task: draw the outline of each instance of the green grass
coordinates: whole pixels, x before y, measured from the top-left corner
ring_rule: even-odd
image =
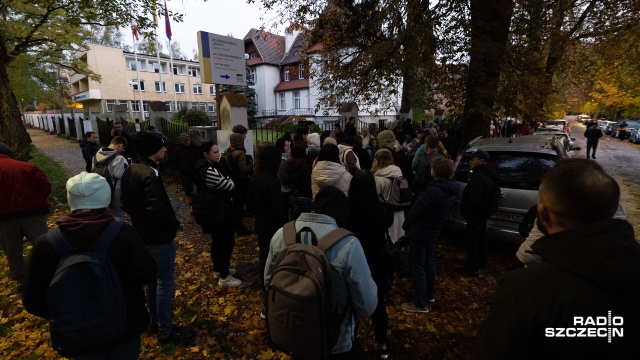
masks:
[[[38,166],[46,175],[52,186],[52,191],[48,199],[50,205],[56,207],[67,204],[66,185],[68,178],[63,168],[54,160],[32,145],[31,152],[31,162]]]

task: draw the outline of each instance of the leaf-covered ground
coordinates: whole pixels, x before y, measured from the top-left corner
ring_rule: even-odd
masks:
[[[269,347],[264,321],[259,316],[261,304],[261,273],[258,269],[257,243],[255,236],[237,237],[232,262],[238,272],[237,277],[244,281],[239,288],[221,288],[213,281],[211,260],[209,255],[210,237],[201,233],[200,229],[194,222],[185,203],[177,180],[168,175],[165,179],[167,189],[182,225],[176,240],[178,245],[176,290],[174,304],[175,322],[193,326],[196,330],[196,336],[191,343],[184,346],[158,344],[155,337],[147,332],[143,334],[142,359],[286,359],[289,357]],[[400,309],[401,302],[411,301],[413,286],[410,277],[398,276],[386,299],[389,316],[389,336],[393,359],[469,359],[476,332],[488,312],[491,299],[499,281],[508,271],[515,248],[503,245],[491,249],[489,266],[479,279],[464,278],[453,271],[464,262],[464,250],[453,235],[440,240],[435,247],[438,271],[436,302],[429,314],[409,314]],[[17,283],[10,280],[5,256],[0,256],[0,358],[13,359],[55,359],[59,357],[50,347],[47,322],[24,311],[17,290]],[[358,336],[366,359],[375,359],[373,334],[369,318],[362,318]],[[50,228],[54,226],[56,218],[66,209],[55,209],[49,217]],[[252,226],[252,219],[246,218],[247,225]],[[27,243],[25,254],[31,249]]]

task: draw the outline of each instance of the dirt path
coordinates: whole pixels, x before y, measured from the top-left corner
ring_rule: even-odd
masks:
[[[627,220],[633,225],[636,235],[636,239],[640,241],[640,149],[640,145],[632,144],[627,140],[621,141],[606,134],[599,142],[595,161],[599,164],[612,176],[618,181],[621,189],[621,200],[625,205],[627,212]],[[572,136],[576,138],[575,144],[582,149],[577,156],[582,157],[586,157],[586,141],[583,135],[586,128],[583,124],[575,121],[571,121],[572,132]],[[593,189],[595,195],[599,189]]]

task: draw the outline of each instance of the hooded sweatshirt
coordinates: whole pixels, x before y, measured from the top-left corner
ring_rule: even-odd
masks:
[[[114,189],[121,189],[121,184],[120,180],[125,170],[129,165],[129,164],[125,157],[119,154],[116,150],[106,147],[101,149],[96,153],[95,160],[93,166],[95,169],[95,162],[102,162],[106,161],[109,157],[116,157],[110,162],[108,170],[114,181]]]
[[[397,178],[402,176],[402,172],[398,166],[394,165],[390,165],[386,167],[378,170],[374,174],[377,192],[381,198],[381,200],[388,199],[391,191],[392,179]],[[393,223],[389,229],[389,234],[393,243],[397,242],[405,233],[402,227],[405,218],[403,210],[394,211],[394,219]]]
[[[359,159],[354,152],[352,146],[342,143],[344,144],[338,144],[339,153],[339,157],[341,162],[345,167],[352,175],[361,168]]]
[[[346,170],[344,165],[330,161],[318,161],[316,165],[313,169],[311,179],[312,195],[315,199],[315,195],[323,188],[330,186],[334,186],[340,190],[346,195],[348,195],[348,191],[352,177],[352,175]]]
[[[611,219],[545,236],[532,245],[532,249],[543,258],[540,264],[512,271],[500,285],[493,300],[491,312],[479,334],[474,349],[474,358],[481,359],[636,359],[640,353],[640,286],[640,245],[635,241],[633,227],[625,220]],[[607,337],[609,329],[623,332],[622,336],[613,336],[609,344]],[[570,336],[569,329],[579,331],[580,327],[588,329],[581,336]],[[605,324],[585,324],[590,319],[596,321],[598,316]],[[598,337],[587,337],[589,330],[602,332]],[[558,334],[559,329],[563,329],[564,337],[550,336]],[[609,324],[609,316],[618,320]],[[583,325],[574,318],[579,317]]]
[[[435,179],[425,189],[416,200],[408,212],[403,225],[403,229],[407,230],[412,240],[425,245],[429,241],[435,241],[438,237],[454,203],[455,196],[458,192],[459,184],[455,181],[451,179]]]

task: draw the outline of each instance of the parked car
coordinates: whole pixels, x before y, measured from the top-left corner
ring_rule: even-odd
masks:
[[[638,144],[640,143],[640,128],[637,128],[632,131],[629,131],[630,134],[629,141],[633,143]]]
[[[568,120],[559,119],[555,119],[557,120],[552,120],[548,122],[539,129],[537,130],[551,130],[564,131],[564,127],[568,124]]]
[[[555,136],[521,136],[509,139],[492,139],[476,138],[467,145],[463,153],[466,154],[475,149],[481,149],[487,151],[491,157],[491,162],[497,166],[502,196],[497,212],[487,221],[487,236],[491,239],[504,242],[521,243],[524,239],[519,235],[518,228],[526,213],[538,200],[538,189],[543,176],[557,162],[567,157],[566,150],[559,137]],[[446,226],[448,230],[460,232],[464,231],[466,224],[465,220],[460,214],[460,208],[462,195],[468,179],[470,170],[468,156],[459,155],[454,166],[455,172],[454,176],[460,187],[456,199]]]
[[[581,122],[586,124],[587,122],[591,121],[591,118],[587,115],[578,115],[577,120]]]
[[[598,122],[597,125],[603,132],[604,133],[606,133],[607,127],[617,122],[613,121],[608,121],[604,120]]]
[[[611,131],[610,135],[614,137],[622,139],[630,137],[631,132],[640,127],[640,122],[637,120],[620,120],[611,126]],[[620,130],[620,126],[623,122],[627,122],[627,128],[623,135],[621,132],[624,130]]]
[[[561,131],[543,130],[539,130],[535,132],[534,131],[533,135],[540,136],[550,136],[548,137],[554,136],[558,137],[560,142],[564,145],[567,157],[571,157],[575,156],[575,151],[580,150],[580,147],[575,146],[573,142],[576,140],[574,137],[570,137],[569,134],[565,133]]]

